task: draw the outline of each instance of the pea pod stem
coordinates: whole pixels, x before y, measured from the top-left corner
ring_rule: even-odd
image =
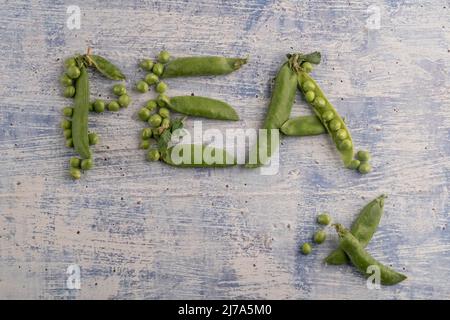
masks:
[[[178,167],[227,167],[236,165],[236,159],[223,149],[202,145],[190,144],[185,145],[177,145],[169,148],[162,156],[162,160],[167,164]]]
[[[221,120],[229,120],[236,121],[240,119],[236,111],[228,104],[222,101],[205,97],[195,96],[176,96],[169,99],[168,106],[169,108],[177,112],[187,115]]]
[[[76,91],[74,99],[74,106],[72,118],[72,138],[75,149],[81,157],[86,159],[91,157],[91,153],[89,148],[88,127],[88,117],[90,101],[89,78],[86,68],[82,63],[80,66],[80,75],[76,82]]]

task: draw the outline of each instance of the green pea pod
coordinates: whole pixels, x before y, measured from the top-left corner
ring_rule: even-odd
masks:
[[[372,274],[373,270],[371,271],[368,267],[376,267],[379,269],[380,283],[384,285],[394,285],[406,279],[406,276],[382,264],[375,259],[365,250],[360,241],[341,225],[335,225],[340,238],[340,246],[345,252],[354,266],[364,275],[367,277]]]
[[[75,150],[79,153],[81,157],[87,159],[91,157],[91,153],[89,148],[88,125],[88,118],[90,101],[89,78],[85,65],[80,65],[80,75],[75,84],[76,89],[72,119],[72,137]]]
[[[357,218],[353,223],[350,231],[360,243],[365,248],[370,241],[373,235],[377,229],[381,218],[383,214],[384,203],[385,195],[381,195],[367,204],[361,211]],[[344,264],[350,262],[343,249],[342,248],[338,248],[331,253],[325,260],[326,263],[334,265],[339,265]]]
[[[247,63],[247,59],[237,58],[228,58],[216,56],[205,56],[203,57],[182,57],[169,61],[165,66],[164,71],[161,77],[164,78],[198,76],[221,75],[225,75],[237,70],[243,65]]]
[[[298,86],[305,96],[306,97],[310,96],[309,91],[315,97],[313,101],[309,102],[317,116],[319,118],[333,140],[340,154],[345,166],[348,167],[353,159],[354,154],[353,143],[350,133],[341,117],[336,110],[327,99],[318,85],[309,74],[299,69],[298,74]],[[339,130],[332,130],[330,127],[330,121],[339,122]]]
[[[113,80],[123,80],[125,79],[125,75],[123,74],[119,68],[103,57],[98,55],[86,55],[85,58],[87,61],[89,65],[93,65],[98,71],[106,77]]]
[[[279,142],[273,148],[270,137],[270,129],[280,129],[285,122],[289,119],[297,90],[297,80],[296,73],[291,68],[288,62],[286,62],[281,67],[276,77],[271,99],[265,121],[262,128],[267,130],[266,138],[261,141],[258,139],[256,147],[258,152],[259,151],[265,150],[264,145],[267,149],[267,156],[270,157],[278,146]],[[259,155],[256,164],[247,164],[246,168],[255,168],[261,166],[260,156]]]
[[[281,128],[282,133],[288,136],[306,136],[319,135],[327,132],[321,121],[314,115],[309,116],[300,116],[286,121]]]
[[[168,104],[169,108],[177,112],[188,115],[221,120],[231,120],[236,121],[240,119],[236,111],[228,104],[222,101],[205,97],[193,96],[176,96],[171,98]]]
[[[189,144],[191,145],[177,145],[169,148],[162,156],[162,160],[167,164],[178,167],[224,167],[236,165],[236,159],[225,150],[203,145]],[[191,154],[185,154],[185,152],[189,152]]]

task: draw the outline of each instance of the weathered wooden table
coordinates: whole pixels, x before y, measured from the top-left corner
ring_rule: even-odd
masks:
[[[375,299],[450,298],[449,194],[450,176],[449,22],[450,6],[449,1],[210,1],[83,1],[81,9],[81,29],[69,30],[66,25],[68,1],[39,1],[1,1],[0,19],[0,298],[80,299],[103,298],[148,299],[185,298]],[[226,100],[236,107],[242,120],[236,123],[204,121],[203,128],[256,128],[262,123],[271,93],[271,81],[288,52],[321,50],[324,62],[312,73],[348,123],[357,147],[371,150],[375,171],[365,177],[344,168],[330,140],[326,136],[282,139],[280,173],[269,177],[240,167],[229,169],[178,169],[145,161],[145,152],[137,148],[142,123],[137,121],[136,112],[151,95],[132,94],[133,104],[122,112],[90,116],[90,127],[101,136],[101,143],[94,148],[96,168],[74,183],[67,175],[67,163],[72,153],[65,146],[59,125],[61,108],[69,102],[61,97],[58,78],[62,71],[62,59],[89,47],[119,64],[128,77],[128,88],[143,75],[135,66],[141,57],[154,57],[163,47],[176,56],[189,55],[250,56],[250,62],[240,71],[225,77],[169,80],[170,94],[200,94]],[[318,212],[329,211],[335,220],[349,225],[365,202],[382,193],[389,195],[380,227],[367,249],[378,259],[409,275],[408,281],[394,287],[368,291],[364,279],[349,266],[331,267],[321,262],[338,241],[330,229],[330,239],[305,258],[297,249],[318,227],[314,221]],[[66,286],[68,266],[81,267],[81,290],[71,290]],[[108,96],[111,83],[96,75],[92,80],[93,96]],[[310,113],[309,107],[298,97],[293,115]]]

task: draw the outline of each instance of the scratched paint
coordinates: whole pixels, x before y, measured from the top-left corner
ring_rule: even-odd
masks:
[[[449,41],[449,1],[241,1],[130,1],[83,1],[80,31],[65,28],[66,10],[71,1],[8,1],[0,6],[1,29],[0,36],[0,210],[0,298],[82,299],[119,298],[130,299],[201,298],[377,299],[450,298],[449,189],[450,184]],[[141,76],[136,67],[139,58],[152,56],[164,48],[176,56],[193,54],[239,56],[250,55],[250,62],[238,72],[225,77],[168,80],[171,94],[207,95],[233,103],[242,120],[233,124],[206,120],[203,128],[247,128],[261,125],[271,93],[271,82],[287,52],[321,50],[324,62],[312,73],[349,125],[356,146],[371,150],[375,172],[364,177],[343,168],[331,142],[324,136],[282,139],[280,174],[266,177],[241,168],[209,170],[179,170],[156,163],[147,163],[138,147],[138,134],[142,126],[134,114],[149,97],[133,93],[133,106],[116,114],[91,115],[90,126],[103,139],[94,149],[96,168],[74,183],[67,175],[67,163],[72,153],[66,149],[59,127],[60,109],[69,102],[59,95],[58,78],[64,56],[85,51],[88,45],[121,66],[128,77],[128,88]],[[337,243],[334,235],[307,258],[297,253],[299,244],[308,240],[317,227],[314,222],[317,212],[329,211],[336,220],[349,225],[363,204],[383,192],[389,195],[380,228],[367,248],[376,258],[408,274],[408,280],[396,287],[367,291],[364,280],[348,266],[326,267],[321,261]],[[66,289],[66,268],[73,263],[81,266],[81,290]],[[93,75],[93,96],[107,97],[112,83]],[[369,5],[380,8],[380,30],[366,29]],[[292,115],[311,113],[299,95]]]

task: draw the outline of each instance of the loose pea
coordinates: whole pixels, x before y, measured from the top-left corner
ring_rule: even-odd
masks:
[[[318,223],[322,225],[329,225],[331,221],[331,219],[330,215],[326,213],[321,213],[323,214],[318,215],[317,220]]]
[[[318,108],[322,108],[326,106],[326,102],[324,98],[320,97],[316,97],[313,102],[315,106],[320,107]]]
[[[356,157],[358,160],[363,161],[369,161],[370,159],[370,153],[367,151],[361,150],[357,152]]]
[[[159,77],[155,74],[154,73],[150,73],[146,75],[144,79],[145,81],[148,85],[152,85],[158,82],[159,81]]]
[[[67,86],[64,91],[63,95],[65,96],[63,97],[69,98],[74,96],[76,91],[74,86]]]
[[[150,161],[158,161],[160,157],[160,154],[158,150],[156,149],[152,149],[148,152],[147,157],[147,159]]]
[[[92,102],[90,103],[89,104],[88,108],[89,112],[93,112],[94,111],[94,107]]]
[[[162,75],[164,71],[164,65],[160,63],[157,63],[153,66],[152,71],[153,73],[158,76],[158,77]]]
[[[162,117],[158,114],[152,114],[148,120],[148,122],[151,126],[155,127],[159,127],[162,121]]]
[[[302,86],[302,87],[305,92],[314,90],[316,88],[315,84],[311,81],[307,80],[309,81],[304,82]]]
[[[64,86],[72,86],[73,84],[73,83],[72,79],[67,76],[68,75],[64,74],[60,77],[60,83]]]
[[[142,80],[136,83],[136,90],[142,93],[144,93],[148,91],[149,87],[147,83],[148,82],[146,82]]]
[[[147,140],[151,138],[152,136],[152,128],[144,128],[141,133],[141,137],[143,140]]]
[[[73,139],[71,138],[67,139],[66,140],[65,146],[69,148],[73,148]]]
[[[159,62],[163,64],[167,63],[169,61],[170,57],[170,55],[168,51],[162,51],[159,53],[158,60]]]
[[[65,129],[63,133],[64,137],[67,139],[72,137],[72,130],[70,129]]]
[[[130,97],[126,94],[123,94],[125,95],[121,95],[118,99],[118,102],[120,106],[124,108],[128,107],[131,102],[131,101]]]
[[[70,167],[75,168],[79,168],[81,163],[81,159],[80,159],[76,157],[72,157],[70,160],[69,165],[70,163]]]
[[[71,66],[67,68],[66,72],[67,76],[71,79],[76,79],[80,76],[81,72],[79,68],[75,66]]]
[[[339,140],[343,140],[347,138],[348,136],[347,131],[344,129],[340,129],[336,132],[336,136]]]
[[[167,84],[161,81],[161,82],[158,83],[156,87],[156,91],[159,93],[164,93],[167,89]]]
[[[62,112],[64,116],[69,117],[71,117],[73,113],[73,108],[71,107],[65,107]]]
[[[301,252],[305,255],[307,255],[311,253],[312,249],[311,245],[308,243],[304,243],[301,247]]]
[[[144,107],[145,108],[141,108],[138,113],[139,118],[143,121],[148,121],[149,118],[151,114],[150,110]]]
[[[170,113],[169,109],[162,107],[161,109],[160,107],[158,114],[159,112],[159,115],[163,118],[168,118],[170,117]]]
[[[346,139],[342,141],[339,145],[339,149],[342,150],[349,150],[352,146],[352,142],[348,139]]]
[[[333,119],[334,117],[334,113],[332,111],[328,110],[329,111],[325,111],[322,115],[322,119],[327,122]]]
[[[141,142],[139,146],[140,149],[148,149],[150,146],[150,141],[148,140],[145,140],[141,141]]]
[[[361,162],[359,160],[355,159],[353,159],[350,163],[348,167],[350,169],[354,170],[358,169],[358,166],[359,168]]]
[[[161,127],[162,127],[166,129],[170,127],[170,119],[168,118],[164,118],[161,123]]]
[[[321,230],[320,230],[316,232],[313,237],[313,241],[318,244],[320,244],[324,242],[326,238],[326,235],[325,231]]]
[[[76,66],[76,62],[75,58],[71,57],[69,58],[67,58],[64,62],[64,66],[67,68],[74,66]]]
[[[68,119],[63,119],[60,124],[60,127],[63,129],[70,129],[72,125],[71,121],[67,120]]]
[[[366,174],[370,172],[371,172],[372,168],[370,164],[367,162],[361,162],[360,166],[358,167],[358,171],[362,174]]]
[[[89,133],[88,136],[89,141],[89,145],[94,145],[98,144],[99,140],[99,138],[97,134],[95,133]]]
[[[313,65],[312,64],[308,62],[303,62],[301,66],[305,72],[309,73],[312,72],[313,68]]]
[[[148,110],[153,111],[157,106],[157,102],[154,100],[149,100],[146,104],[145,106]]]
[[[307,91],[305,95],[305,98],[307,102],[311,102],[315,99],[315,95],[314,91]]]
[[[99,99],[98,99],[94,101],[93,105],[94,109],[97,113],[101,113],[104,112],[105,108],[105,102],[103,100]]]
[[[80,179],[81,177],[81,171],[77,168],[73,168],[72,166],[69,171],[71,176],[75,179]]]
[[[118,84],[114,85],[112,90],[113,92],[116,96],[120,96],[126,94],[127,92],[126,87],[122,84]]]
[[[337,131],[338,130],[342,127],[342,123],[337,119],[332,119],[334,120],[331,120],[329,124],[329,128],[333,131]]]
[[[160,107],[165,107],[170,101],[168,96],[164,94],[160,94],[157,98],[157,105]]]
[[[145,59],[141,61],[139,65],[140,65],[141,68],[147,71],[151,71],[153,67],[154,64],[152,60],[148,59]]]
[[[81,169],[86,170],[88,170],[92,168],[93,166],[93,161],[90,157],[89,159],[83,159],[81,162]]]
[[[116,101],[113,101],[109,102],[109,103],[107,107],[109,111],[113,111],[114,112],[119,111],[120,107],[119,103]]]

